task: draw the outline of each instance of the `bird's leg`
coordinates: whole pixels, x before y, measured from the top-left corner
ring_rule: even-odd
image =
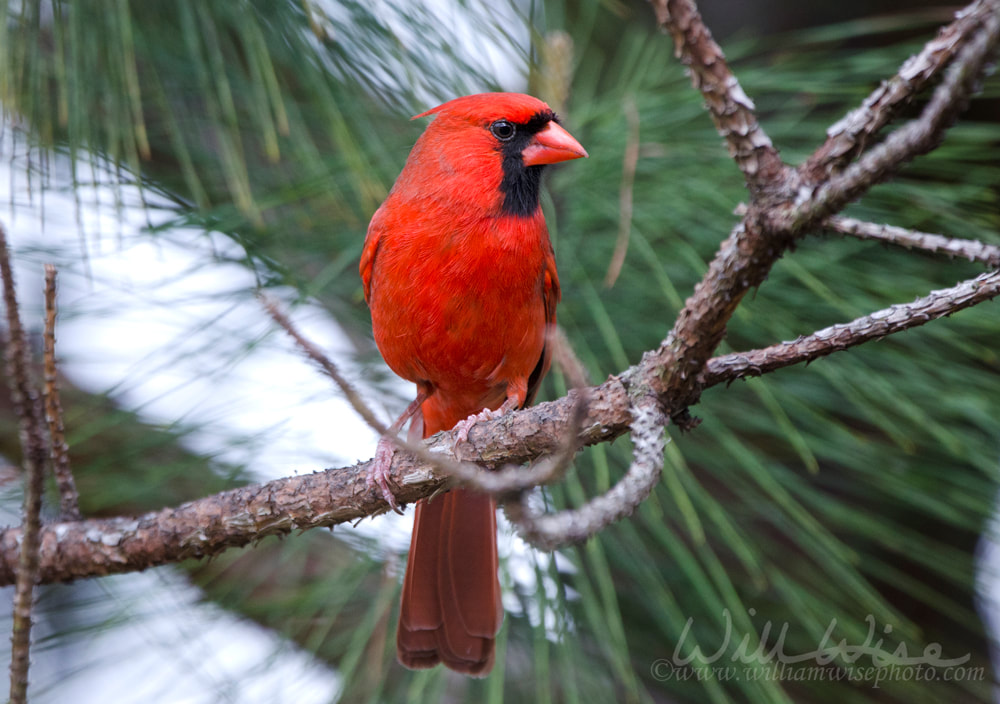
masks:
[[[392,485],[398,487],[393,481],[390,474],[392,458],[396,448],[393,440],[406,422],[419,412],[422,404],[430,395],[430,391],[420,390],[415,398],[379,440],[375,456],[366,478],[366,483],[368,487],[378,486],[384,499],[393,511],[402,514],[392,490]]]

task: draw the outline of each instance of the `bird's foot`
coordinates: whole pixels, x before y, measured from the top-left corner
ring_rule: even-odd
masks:
[[[502,412],[492,410],[487,408],[477,413],[472,415],[456,424],[453,429],[457,431],[456,439],[456,444],[468,441],[468,433],[477,423],[495,419],[501,417]]]
[[[457,457],[461,460],[461,455],[459,451],[459,445],[464,442],[468,443],[468,433],[475,425],[481,422],[498,419],[518,406],[516,399],[507,399],[499,409],[493,410],[486,408],[479,412],[471,415],[454,426],[453,430],[457,431],[454,444],[454,451]]]
[[[377,486],[381,492],[383,498],[394,512],[402,515],[402,511],[398,505],[392,487],[399,488],[392,479],[390,472],[392,459],[395,451],[395,444],[388,438],[384,437],[379,440],[375,456],[366,478],[366,484],[369,488]]]

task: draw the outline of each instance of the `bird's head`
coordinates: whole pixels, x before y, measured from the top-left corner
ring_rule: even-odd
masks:
[[[586,151],[559,123],[559,119],[546,103],[531,96],[512,93],[484,93],[454,99],[413,118],[436,115],[418,144],[423,159],[430,161],[435,153],[442,171],[453,173],[457,178],[467,178],[470,184],[491,184],[493,197],[500,193],[500,208],[504,214],[516,216],[532,216],[539,208],[539,190],[541,170],[546,165],[588,156]]]

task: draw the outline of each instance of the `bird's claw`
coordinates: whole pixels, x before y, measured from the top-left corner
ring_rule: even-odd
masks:
[[[370,488],[378,486],[383,498],[393,511],[401,515],[403,511],[399,508],[392,487],[399,488],[392,479],[390,471],[392,458],[395,451],[395,447],[391,440],[383,437],[379,440],[374,460],[366,477],[366,485]]]
[[[456,444],[463,442],[468,442],[468,433],[477,423],[492,420],[501,417],[502,413],[487,408],[477,413],[472,415],[456,424],[453,429],[457,431],[456,440]]]
[[[493,410],[486,408],[479,412],[471,415],[454,426],[453,430],[457,431],[454,442],[453,449],[454,454],[459,460],[463,459],[460,449],[461,443],[468,443],[468,432],[478,423],[496,419],[501,417],[508,411],[507,404],[497,410]]]

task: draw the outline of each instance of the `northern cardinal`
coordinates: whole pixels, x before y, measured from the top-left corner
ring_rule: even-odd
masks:
[[[526,94],[488,93],[457,98],[415,117],[436,116],[415,144],[389,195],[370,222],[359,268],[371,314],[375,340],[387,364],[396,374],[416,384],[417,397],[389,430],[395,434],[411,417],[410,438],[424,437],[459,426],[466,434],[474,422],[530,404],[551,361],[546,346],[546,328],[555,324],[560,291],[553,251],[539,201],[540,176],[544,165],[588,156],[545,103]],[[408,668],[430,668],[441,662],[455,671],[485,677],[494,662],[494,640],[503,619],[499,581],[494,498],[457,488],[433,500],[418,502],[404,583],[397,637],[397,659]],[[393,451],[391,440],[381,439],[368,481],[379,486],[389,505],[396,508],[388,477]]]

